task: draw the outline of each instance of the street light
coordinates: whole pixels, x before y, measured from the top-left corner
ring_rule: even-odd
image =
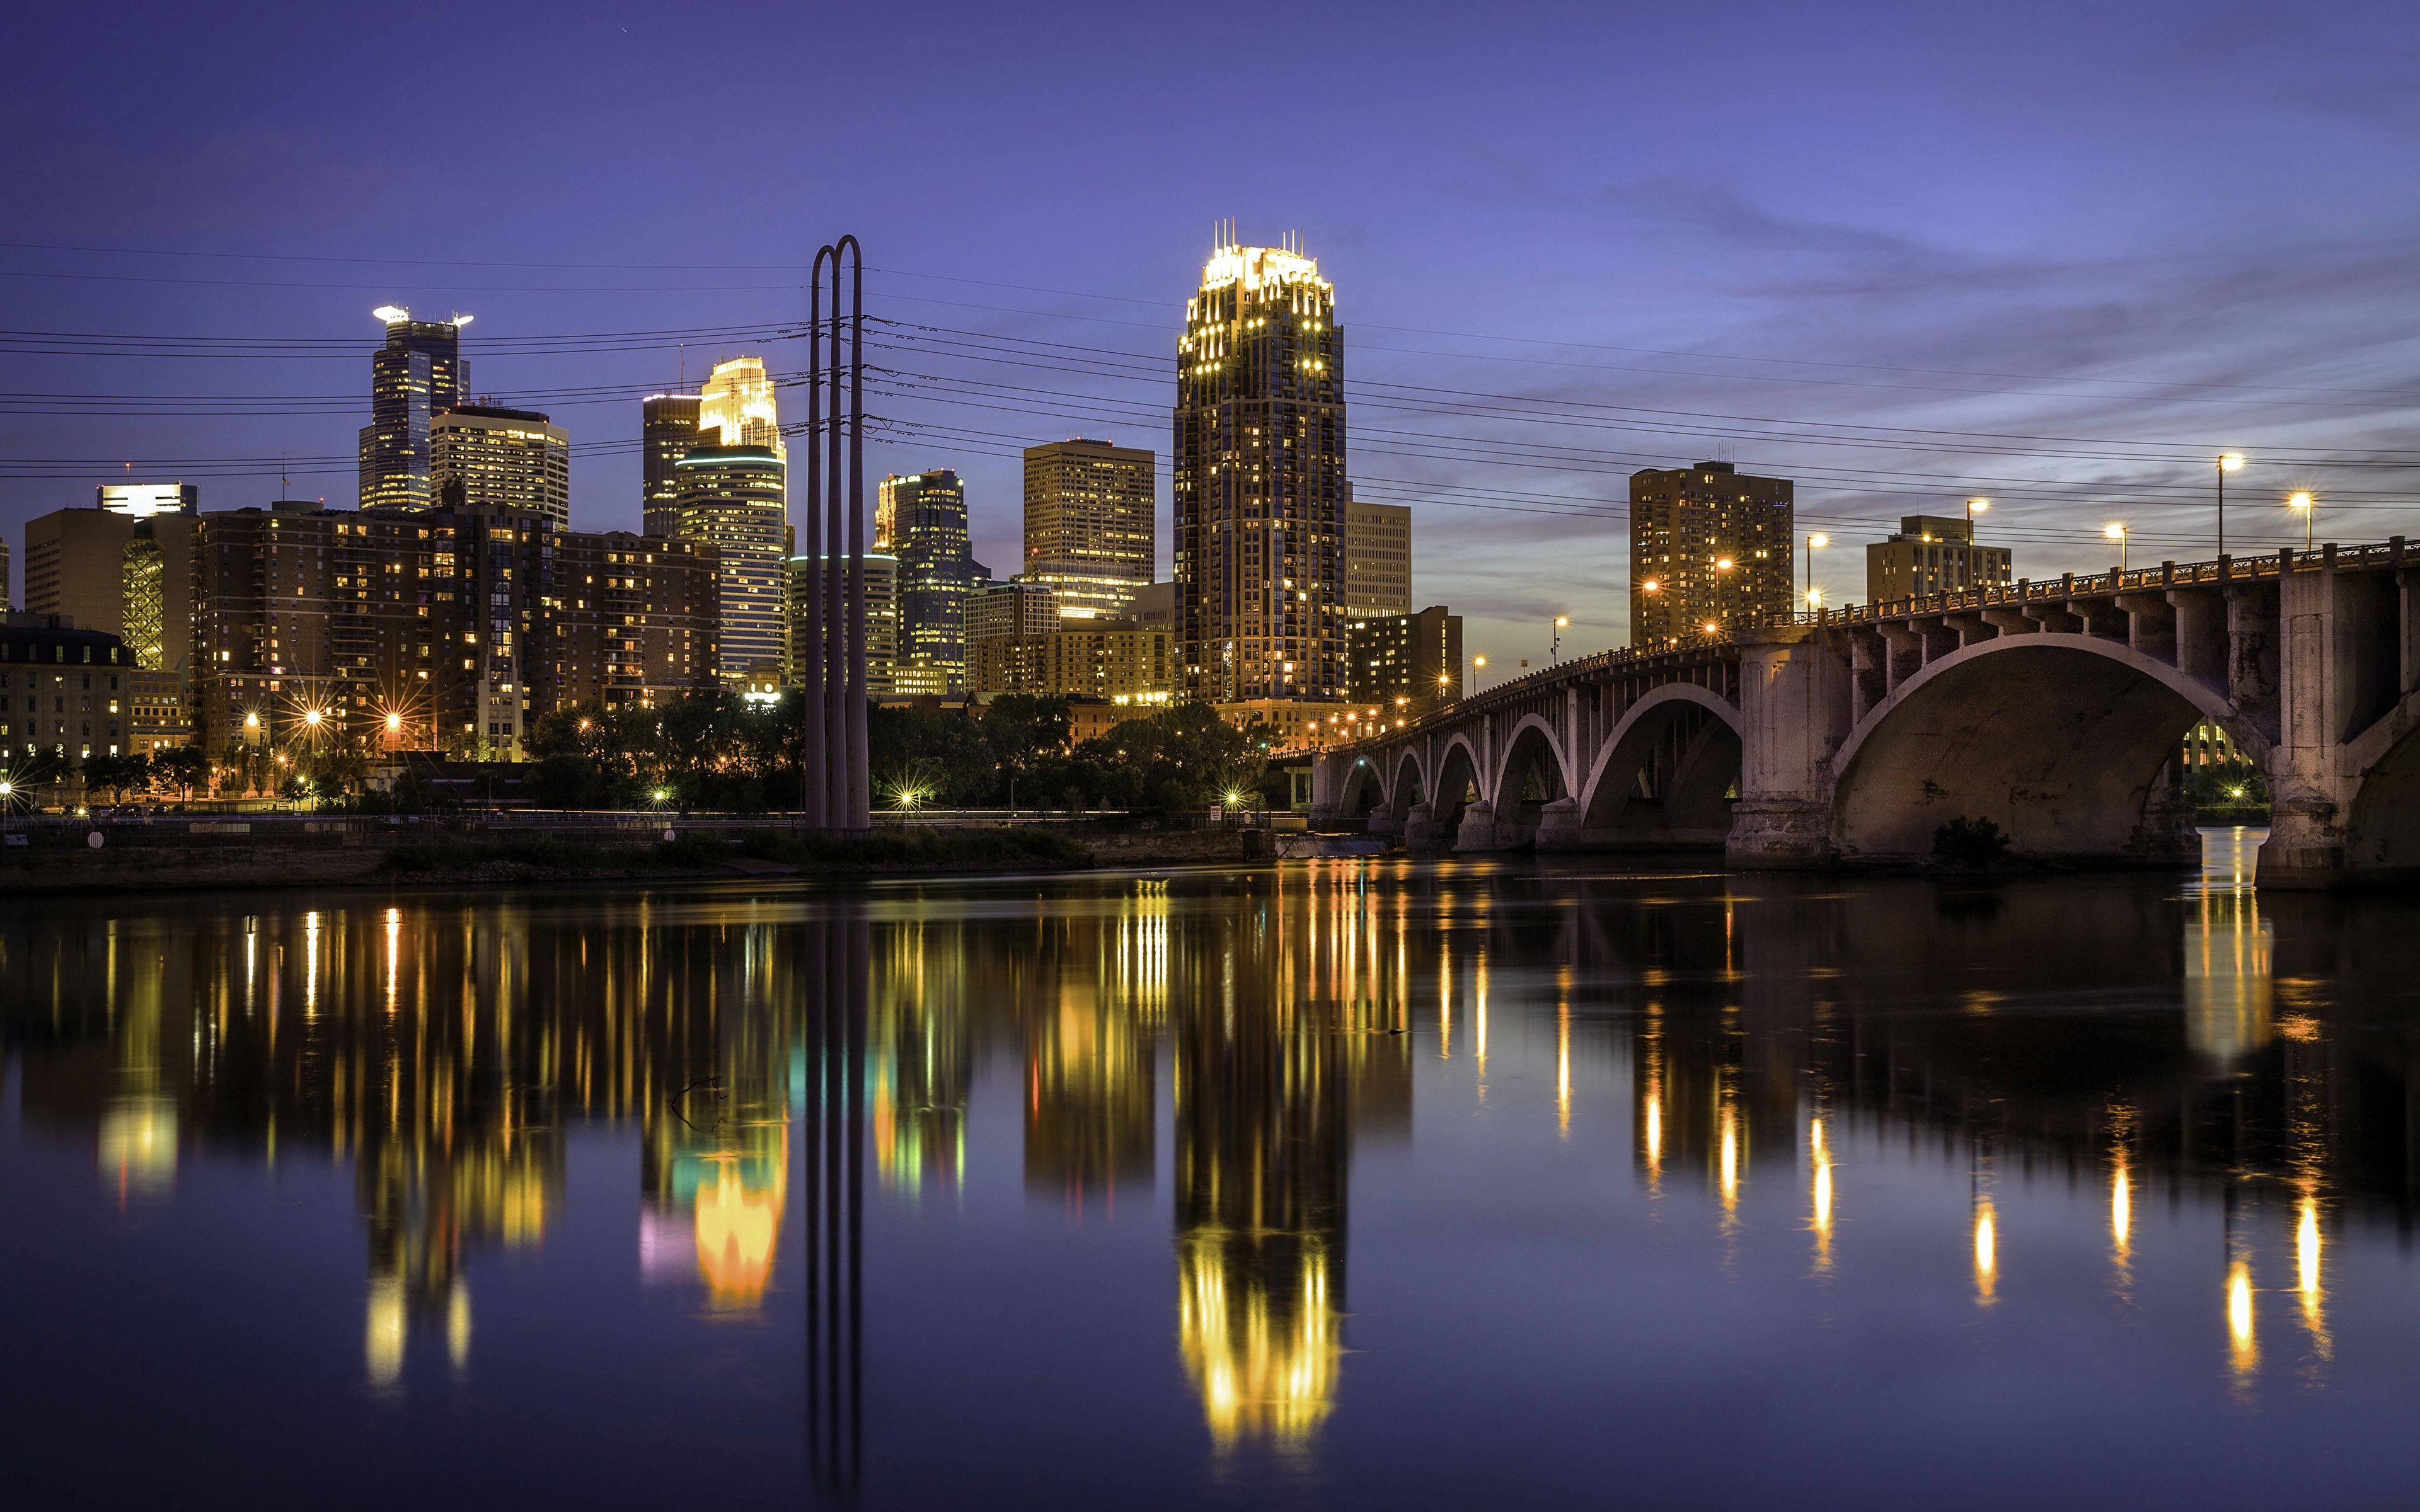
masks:
[[[1480,675],[1487,664],[1485,656],[1478,656],[1473,658],[1475,671],[1473,680],[1473,690],[1475,694],[1483,687],[1483,676]]]
[[[1965,501],[1965,517],[1971,530],[1976,516],[1987,512],[1991,506],[1991,501],[1985,497],[1972,497]]]
[[[2315,497],[2307,491],[2298,491],[2290,496],[2288,501],[2289,508],[2302,512],[2305,522],[2305,551],[2310,551],[2313,544],[2313,528],[2316,515]]]
[[[1810,533],[1807,538],[1807,570],[1806,595],[1810,607],[1821,599],[1812,582],[1813,553],[1828,547],[1828,535],[1821,532]]]
[[[1550,663],[1559,663],[1560,630],[1568,625],[1570,622],[1567,616],[1558,615],[1553,622],[1553,637],[1550,648]]]
[[[2119,571],[2121,575],[2126,569],[2127,558],[2128,529],[2123,523],[2112,522],[2104,527],[2103,537],[2118,542],[2120,552]]]
[[[2216,457],[2217,480],[2217,552],[2223,557],[2226,553],[2224,527],[2225,478],[2227,473],[2242,470],[2245,464],[2245,459],[2241,454],[2227,453]]]

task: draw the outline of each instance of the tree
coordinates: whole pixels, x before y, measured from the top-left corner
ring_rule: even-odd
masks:
[[[86,758],[82,766],[86,790],[110,793],[114,801],[122,801],[126,790],[145,785],[150,777],[150,764],[147,758],[139,755],[101,754]]]
[[[187,746],[168,748],[154,753],[151,764],[159,781],[178,789],[181,800],[190,801],[192,789],[208,779],[210,764],[206,752],[195,747]]]
[[[1205,703],[1193,702],[1164,708],[1145,717],[1120,722],[1108,734],[1079,746],[1077,757],[1096,769],[1099,794],[1113,807],[1162,811],[1212,806],[1233,788],[1251,786],[1256,767],[1246,736]]]

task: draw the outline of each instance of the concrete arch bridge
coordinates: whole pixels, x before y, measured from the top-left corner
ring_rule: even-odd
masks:
[[[1930,854],[1934,828],[1956,817],[1993,820],[2024,854],[2073,861],[2179,863],[2198,855],[2179,760],[2183,737],[2200,720],[2215,721],[2268,776],[2275,816],[2259,865],[2264,886],[2316,886],[2420,870],[2420,560],[2399,537],[2382,545],[2159,566],[1793,616],[1667,650],[1615,652],[1566,663],[1464,700],[1383,736],[1320,753],[1314,764],[1314,822],[1404,836],[1414,848],[1642,849],[1720,845],[1739,868],[1796,868],[1913,860]]]

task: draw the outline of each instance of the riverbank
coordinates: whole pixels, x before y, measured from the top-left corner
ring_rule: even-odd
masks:
[[[1258,832],[1228,829],[1110,830],[1004,825],[888,828],[856,839],[812,835],[773,828],[656,839],[561,839],[539,835],[410,837],[391,841],[374,832],[273,838],[107,837],[98,849],[67,833],[32,839],[0,853],[0,895],[369,886],[453,887],[535,883],[690,881],[741,876],[765,878],[1078,871],[1096,866],[1219,863],[1258,858]]]

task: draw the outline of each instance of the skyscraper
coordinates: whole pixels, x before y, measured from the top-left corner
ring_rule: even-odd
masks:
[[[643,529],[648,536],[671,536],[676,524],[677,464],[700,440],[700,396],[691,394],[655,394],[643,400]]]
[[[432,495],[439,502],[453,502],[448,485],[460,484],[460,508],[542,514],[563,528],[568,528],[568,443],[566,432],[541,412],[480,405],[462,405],[438,414],[430,425]]]
[[[874,548],[898,557],[901,651],[894,671],[895,690],[904,694],[948,694],[963,689],[965,679],[964,605],[974,576],[968,533],[968,513],[963,485],[954,470],[886,477],[878,487]]]
[[[457,315],[444,321],[413,321],[407,307],[386,306],[373,313],[385,322],[385,342],[372,357],[371,423],[359,432],[358,491],[361,507],[428,508],[433,501],[429,430],[435,415],[465,402],[469,369],[459,354],[459,332],[472,317]]]
[[[698,426],[706,440],[713,440],[719,432],[721,445],[766,447],[785,461],[786,450],[780,432],[774,386],[760,357],[743,356],[715,365],[702,389],[699,398]]]
[[[1155,457],[1151,451],[1078,439],[1027,448],[1024,454],[1024,578],[1048,585],[1057,593],[1060,613],[1068,618],[1129,617],[1136,594],[1153,580],[1156,548]]]
[[[178,511],[137,515],[101,507],[60,509],[27,521],[23,604],[29,613],[68,616],[77,627],[123,637],[144,668],[175,671],[185,668],[191,646],[193,542],[197,517]]]
[[[1346,546],[1346,611],[1349,618],[1407,615],[1411,610],[1412,523],[1410,507],[1367,502],[1352,498],[1348,489]]]
[[[1345,440],[1342,332],[1333,322],[1333,291],[1312,260],[1295,250],[1240,246],[1230,239],[1215,250],[1188,308],[1178,364],[1178,402],[1173,415],[1175,557],[1179,651],[1186,694],[1215,702],[1342,698],[1346,689],[1344,625]]]
[[[863,558],[864,610],[866,622],[866,690],[870,697],[889,697],[894,690],[893,671],[899,649],[898,559],[886,553],[868,551]],[[790,560],[788,685],[803,687],[807,676],[807,616],[814,601],[813,573],[819,559],[800,555]]]
[[[727,683],[743,683],[752,671],[769,669],[778,676],[784,659],[786,569],[791,544],[784,505],[784,465],[773,448],[756,445],[697,445],[677,465],[673,538],[715,548],[718,558],[719,605],[719,671]]]
[[[1709,634],[1724,625],[1786,612],[1792,599],[1794,492],[1791,480],[1738,473],[1731,463],[1708,461],[1692,468],[1639,471],[1631,476],[1631,643],[1642,647],[1668,645],[1684,639]]]

